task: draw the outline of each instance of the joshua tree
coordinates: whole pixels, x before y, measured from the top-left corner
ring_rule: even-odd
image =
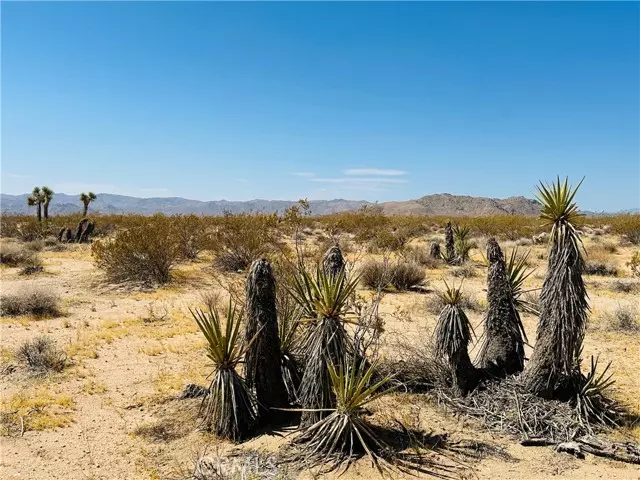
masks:
[[[550,185],[540,184],[538,198],[542,205],[541,217],[551,225],[550,246],[547,274],[543,282],[540,298],[540,320],[537,331],[535,349],[523,375],[523,384],[527,390],[544,398],[552,398],[560,395],[559,389],[566,377],[571,375],[582,346],[589,312],[588,297],[582,275],[584,263],[581,250],[582,243],[573,223],[580,217],[574,198],[582,181],[573,189],[566,178],[562,184],[558,176],[557,182]]]
[[[44,201],[44,196],[42,190],[38,186],[34,187],[31,195],[27,198],[27,202],[28,206],[35,206],[36,210],[37,220],[40,222],[42,218],[42,205]]]
[[[511,287],[504,257],[499,245],[493,237],[487,241],[487,256],[489,263],[487,283],[487,291],[488,309],[485,319],[484,341],[479,358],[479,366],[493,376],[502,377],[521,372],[524,366],[524,343],[526,337],[520,316],[518,312]]]
[[[329,248],[325,254],[323,258],[323,267],[325,272],[333,276],[337,275],[344,270],[345,266],[344,258],[341,250],[337,244]]]
[[[45,186],[41,187],[41,191],[43,207],[44,218],[48,220],[48,217],[49,205],[52,199],[53,199],[54,193],[49,187]]]
[[[87,192],[89,193],[81,193],[80,196],[80,200],[83,204],[83,217],[87,215],[89,204],[97,198],[96,194],[92,192]]]
[[[256,401],[244,380],[235,369],[241,361],[247,347],[240,344],[240,333],[242,313],[237,311],[230,301],[224,322],[215,307],[206,312],[198,310],[191,312],[207,342],[207,355],[213,363],[214,369],[208,395],[204,396],[200,411],[203,417],[202,426],[220,436],[235,441],[242,440],[257,423],[257,410]]]
[[[250,388],[255,388],[256,397],[261,409],[261,415],[266,414],[271,407],[283,407],[287,405],[288,395],[282,375],[281,368],[281,356],[276,307],[276,283],[270,263],[264,259],[253,261],[248,277],[246,287],[246,302],[247,310],[245,342],[249,343],[253,339],[247,350],[244,367],[247,384]]]
[[[76,231],[75,238],[74,236],[76,243],[80,243],[82,239],[82,234],[88,221],[88,219],[86,218],[82,218],[79,222]]]
[[[447,222],[445,229],[445,257],[448,263],[454,261],[456,257],[455,248],[454,236],[452,227],[451,222]]]
[[[353,356],[354,349],[353,342],[347,334],[343,324],[346,320],[345,315],[350,312],[349,300],[358,284],[359,278],[347,280],[344,269],[334,276],[326,272],[319,264],[314,275],[301,268],[293,278],[290,293],[301,308],[303,317],[311,322],[303,347],[305,365],[298,394],[298,400],[304,410],[302,417],[302,426],[309,426],[326,416],[326,410],[335,407],[335,396],[332,390],[329,369],[330,365],[335,366]]]
[[[434,332],[434,344],[436,353],[447,359],[453,371],[453,378],[454,386],[463,396],[475,388],[479,381],[479,373],[470,360],[467,349],[473,335],[473,331],[470,323],[460,304],[463,298],[461,287],[450,286],[445,282],[446,289],[438,294],[443,302],[444,306],[438,318],[436,328]]]

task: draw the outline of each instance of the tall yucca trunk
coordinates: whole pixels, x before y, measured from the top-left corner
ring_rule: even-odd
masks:
[[[343,255],[341,250],[337,244],[328,249],[323,258],[323,268],[326,273],[334,277],[338,275],[343,271],[345,267],[345,263]]]
[[[429,252],[430,257],[436,259],[440,259],[441,257],[441,253],[440,244],[436,242],[432,242],[430,245],[430,254]]]
[[[83,217],[86,217],[88,209],[89,203],[87,202],[83,202]]]
[[[451,259],[455,258],[455,244],[453,231],[452,227],[451,222],[447,222],[445,229],[445,248],[447,257]]]
[[[524,341],[520,317],[516,308],[508,280],[504,256],[498,244],[494,238],[490,238],[487,242],[487,257],[490,263],[488,271],[487,284],[487,291],[488,309],[485,319],[484,341],[479,357],[479,366],[492,376],[501,377],[521,372],[524,366]]]
[[[38,202],[36,206],[37,220],[39,223],[42,219],[42,203],[40,202]]]
[[[79,221],[76,231],[75,238],[75,242],[80,243],[82,239],[82,234],[84,230],[86,223],[87,225],[88,219],[84,218]]]
[[[276,283],[270,263],[266,260],[255,260],[251,266],[246,286],[246,298],[247,314],[245,342],[251,342],[245,355],[245,373],[246,381],[250,388],[255,388],[256,397],[261,408],[261,415],[265,415],[271,407],[281,408],[287,405],[288,395],[281,372],[281,354],[276,311]]]
[[[540,320],[537,331],[535,349],[524,373],[523,382],[526,388],[531,392],[545,398],[556,397],[556,390],[563,377],[570,374],[576,357],[582,345],[589,311],[588,296],[582,276],[584,261],[577,243],[578,239],[569,232],[562,232],[554,237],[549,257],[547,274],[544,280],[540,296]]]
[[[47,219],[49,218],[48,212],[49,206],[49,202],[45,202],[43,205],[43,208],[44,218]]]

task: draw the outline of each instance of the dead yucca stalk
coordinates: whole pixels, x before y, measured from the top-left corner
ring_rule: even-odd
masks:
[[[434,347],[437,354],[447,359],[453,371],[453,377],[454,387],[463,395],[474,389],[479,381],[479,373],[470,360],[468,353],[468,346],[472,339],[473,330],[467,316],[461,306],[463,296],[461,287],[450,286],[445,282],[445,289],[436,293],[445,304],[438,318],[436,328],[434,332]]]
[[[246,350],[244,366],[246,382],[249,388],[255,389],[255,393],[260,409],[260,413],[264,418],[268,413],[269,409],[275,407],[280,408],[286,406],[288,402],[288,396],[280,366],[281,359],[280,342],[278,328],[276,302],[276,281],[270,264],[265,258],[252,263],[246,285],[246,306],[247,312],[246,319],[245,340],[248,346]]]
[[[331,471],[343,465],[345,471],[358,456],[366,454],[377,469],[382,473],[382,467],[389,465],[381,455],[391,450],[377,429],[369,424],[364,418],[365,406],[393,389],[388,387],[392,376],[387,376],[375,381],[376,364],[365,366],[364,362],[358,362],[354,358],[346,360],[338,366],[328,365],[328,371],[331,385],[336,401],[335,408],[325,410],[330,414],[304,429],[293,443],[301,448],[299,460],[310,466],[322,465],[325,471]]]
[[[492,376],[502,378],[506,376],[521,372],[524,366],[524,344],[526,337],[520,315],[516,307],[504,257],[499,245],[494,238],[489,238],[487,242],[487,258],[489,262],[487,281],[487,290],[488,310],[484,320],[485,328],[481,350],[479,356],[479,366]]]
[[[581,249],[582,243],[573,223],[581,216],[573,200],[582,182],[575,188],[571,188],[566,179],[562,184],[559,178],[550,185],[541,184],[538,188],[538,199],[542,204],[541,218],[545,220],[552,226],[547,274],[544,280],[540,296],[540,320],[537,331],[535,349],[524,373],[523,382],[527,390],[544,398],[555,398],[557,390],[567,377],[572,375],[575,360],[579,354],[586,329],[589,310],[588,297],[582,275],[584,264]]]
[[[304,410],[301,424],[310,425],[322,418],[324,409],[331,408],[335,405],[335,399],[331,388],[328,367],[336,364],[346,357],[352,356],[354,351],[353,342],[345,330],[344,322],[350,321],[345,317],[350,313],[350,298],[355,291],[359,278],[347,280],[344,269],[336,275],[328,274],[321,266],[317,266],[314,275],[302,268],[293,276],[289,290],[291,295],[301,308],[302,316],[310,324],[302,348],[305,365],[298,394],[299,403]]]
[[[236,368],[243,358],[246,348],[240,341],[240,331],[242,319],[242,311],[238,312],[230,300],[224,321],[215,307],[207,312],[200,310],[190,310],[207,343],[207,356],[212,361],[214,369],[208,395],[204,397],[200,410],[202,417],[201,427],[221,437],[236,441],[242,440],[255,426],[257,419],[257,403],[242,377],[237,373]]]

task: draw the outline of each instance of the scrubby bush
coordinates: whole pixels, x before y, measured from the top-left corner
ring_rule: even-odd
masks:
[[[284,248],[278,229],[278,216],[261,214],[233,214],[227,213],[220,219],[212,236],[209,248],[216,256],[215,265],[223,271],[235,271],[247,269],[252,261]]]
[[[600,261],[586,261],[584,264],[583,273],[589,275],[612,276],[616,276],[618,272],[617,271],[616,267],[608,263]]]
[[[466,264],[455,268],[451,271],[452,275],[456,277],[467,278],[476,277],[476,272],[473,266],[469,264]]]
[[[622,332],[633,333],[640,332],[640,320],[638,316],[638,312],[637,307],[630,305],[622,305],[617,307],[612,313],[606,313],[603,317],[606,323],[606,329]]]
[[[0,316],[8,316],[31,315],[38,317],[55,317],[60,315],[59,300],[58,296],[47,290],[33,287],[33,288],[23,290],[17,293],[3,295],[0,300]]]
[[[404,291],[423,284],[426,277],[424,270],[419,264],[411,262],[399,261],[392,265],[391,274],[391,283],[397,291]]]
[[[363,286],[373,289],[382,289],[388,286],[391,283],[392,273],[391,263],[387,260],[383,261],[374,261],[372,260],[365,263],[360,270],[360,280]]]
[[[631,281],[616,280],[612,282],[610,287],[611,291],[622,293],[631,293],[635,292],[639,289],[639,285]]]
[[[630,269],[633,276],[640,277],[640,251],[636,251],[632,256],[629,262],[625,263]]]
[[[431,295],[427,298],[425,306],[427,311],[438,316],[446,304],[439,295]],[[461,309],[476,312],[482,312],[482,307],[475,297],[473,297],[467,294],[463,294],[459,304]]]
[[[117,282],[129,281],[142,282],[146,284],[157,283],[163,284],[170,281],[172,269],[181,257],[181,250],[177,237],[176,227],[173,219],[162,215],[155,215],[142,221],[139,225],[117,232],[113,238],[92,242],[92,253],[98,266],[104,269],[110,279]]]
[[[441,259],[432,257],[427,249],[420,247],[408,247],[404,249],[402,254],[403,258],[410,262],[418,264],[428,269],[434,269],[439,268],[442,264]]]
[[[22,363],[30,370],[35,373],[46,373],[51,371],[58,372],[62,371],[65,367],[67,363],[67,355],[62,351],[58,349],[54,340],[47,336],[42,335],[30,340],[25,341],[16,351],[15,357],[18,362]]]

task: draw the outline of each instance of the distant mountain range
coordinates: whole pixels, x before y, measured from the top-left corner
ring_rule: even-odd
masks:
[[[310,201],[312,215],[323,215],[340,212],[357,210],[363,206],[377,206],[383,213],[391,215],[473,216],[516,215],[534,216],[539,214],[540,205],[537,201],[520,196],[501,199],[444,194],[429,195],[413,200],[390,202],[375,204],[370,202],[339,199]],[[274,200],[226,201],[205,201],[191,200],[178,197],[156,198],[141,198],[103,193],[99,193],[96,200],[90,204],[90,211],[112,214],[121,214],[130,213],[148,215],[156,213],[173,214],[185,214],[220,215],[226,211],[235,213],[257,211],[267,212],[282,211],[297,202]],[[82,207],[77,195],[56,193],[49,209],[51,215],[76,213],[81,212]],[[34,208],[26,206],[28,194],[16,195],[0,194],[0,212],[10,214],[26,214],[34,212]],[[639,213],[640,209],[632,209],[619,213]],[[590,214],[599,214],[595,212],[584,212]]]

